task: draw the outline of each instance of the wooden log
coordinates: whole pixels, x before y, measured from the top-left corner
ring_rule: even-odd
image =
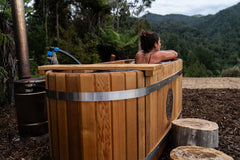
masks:
[[[214,149],[210,148],[201,147],[197,146],[181,146],[174,149],[170,152],[170,156],[171,160],[233,160],[233,158],[229,156],[224,153]]]
[[[173,146],[189,146],[187,145],[194,146],[200,146],[204,147],[213,148],[218,147],[218,125],[214,122],[209,121],[201,119],[190,118],[186,118],[184,119],[180,119],[172,121],[172,140]]]

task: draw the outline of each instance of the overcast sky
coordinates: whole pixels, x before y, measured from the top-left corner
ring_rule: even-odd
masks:
[[[200,14],[204,15],[213,14],[217,13],[219,11],[234,5],[240,2],[240,0],[155,0],[155,2],[152,2],[152,7],[145,10],[153,13],[162,15],[171,14],[176,14],[193,15]]]

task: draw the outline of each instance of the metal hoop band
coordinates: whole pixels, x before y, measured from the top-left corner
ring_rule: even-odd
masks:
[[[47,90],[47,97],[51,99],[61,100],[66,101],[77,101],[77,102],[81,101],[88,102],[107,101],[111,101],[129,99],[136,98],[140,97],[145,96],[161,88],[175,80],[182,74],[182,69],[171,76],[161,81],[149,86],[142,88],[135,89],[129,90],[116,91],[102,92],[61,92],[49,90]]]

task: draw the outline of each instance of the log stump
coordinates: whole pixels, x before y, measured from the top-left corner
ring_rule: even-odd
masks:
[[[206,120],[201,119],[189,118],[185,118],[183,119],[179,119],[172,121],[172,142],[174,147],[181,146],[200,146],[209,148],[213,148],[218,147],[218,126],[215,122],[211,122]]]
[[[171,160],[234,160],[233,158],[229,156],[224,153],[214,149],[210,148],[201,147],[197,146],[181,146],[174,149],[170,152],[170,156]]]

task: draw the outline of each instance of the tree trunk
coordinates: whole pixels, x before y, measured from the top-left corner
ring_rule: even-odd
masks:
[[[56,35],[59,40],[59,15],[58,11],[59,7],[59,3],[57,0],[56,7],[56,34],[58,35]]]
[[[190,118],[185,118],[187,119],[179,119],[172,121],[172,138],[173,146],[183,146],[187,145],[196,146],[200,146],[204,147],[213,148],[218,147],[218,126],[215,122],[211,122],[206,120]]]
[[[170,156],[171,160],[233,160],[233,158],[229,156],[224,153],[214,149],[201,147],[197,146],[181,146],[174,149],[170,152]]]
[[[44,3],[43,10],[45,17],[45,46],[48,46],[48,9],[49,5],[48,7],[48,2],[49,1],[45,0],[42,2]]]

